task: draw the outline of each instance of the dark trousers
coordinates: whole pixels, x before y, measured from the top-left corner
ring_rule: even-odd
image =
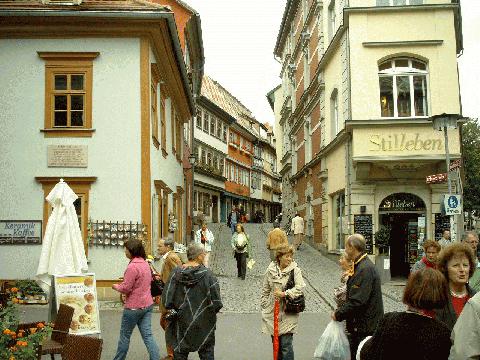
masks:
[[[358,347],[360,343],[363,339],[372,334],[360,334],[354,333],[356,334],[352,334],[348,333],[347,336],[350,345],[351,359],[356,359],[356,355]]]
[[[203,345],[198,351],[198,353],[200,360],[214,360],[214,351],[215,341]],[[187,352],[180,352],[174,351],[174,355],[173,359],[176,360],[187,360],[188,358],[189,353]]]
[[[294,360],[293,341],[293,335],[292,333],[288,333],[279,336],[279,350],[277,360]],[[273,341],[273,335],[272,337],[272,343]]]
[[[235,253],[235,257],[237,262],[237,269],[238,277],[245,279],[246,273],[247,252],[243,253]]]

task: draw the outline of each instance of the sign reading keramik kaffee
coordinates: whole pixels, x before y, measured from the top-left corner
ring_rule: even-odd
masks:
[[[95,274],[91,273],[77,275],[54,275],[55,292],[57,301],[57,311],[60,304],[64,304],[74,308],[74,313],[70,327],[70,334],[82,335],[100,333],[100,322],[96,288]]]
[[[370,128],[358,128],[354,129],[353,144],[354,157],[376,157],[405,156],[420,155],[425,156],[440,155],[444,156],[445,152],[445,145],[443,132],[436,131],[430,126],[426,127],[424,126],[408,127],[392,126],[387,128],[372,127]],[[458,131],[454,130],[449,132],[449,146],[451,154],[460,154],[460,149]]]

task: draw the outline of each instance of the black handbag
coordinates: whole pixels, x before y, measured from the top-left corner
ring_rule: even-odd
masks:
[[[305,309],[305,298],[303,294],[299,296],[294,298],[293,299],[287,296],[285,296],[285,313],[289,313],[293,314],[303,312]],[[287,282],[284,290],[292,289],[295,285],[294,274],[294,270],[291,270],[288,281]]]
[[[163,281],[160,279],[157,280],[155,277],[155,272],[154,274],[153,269],[151,269],[152,276],[151,287],[151,296],[153,297],[160,296],[162,293],[165,285]]]

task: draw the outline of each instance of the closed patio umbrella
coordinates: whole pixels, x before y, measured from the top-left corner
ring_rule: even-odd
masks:
[[[60,182],[56,184],[45,200],[54,208],[47,222],[37,273],[37,278],[42,285],[51,286],[51,279],[50,275],[57,274],[67,275],[68,274],[79,274],[83,271],[87,271],[88,267],[81,233],[76,212],[73,203],[78,197],[62,178]]]

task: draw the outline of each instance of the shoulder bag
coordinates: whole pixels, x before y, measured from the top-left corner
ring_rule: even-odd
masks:
[[[303,312],[305,309],[305,299],[304,294],[301,294],[301,295],[292,299],[290,297],[286,296],[285,297],[285,313],[289,313],[293,314]],[[292,289],[295,285],[294,274],[294,269],[290,271],[290,273],[289,278],[287,282],[284,290]]]
[[[157,275],[153,270],[151,266],[150,268],[152,276],[151,287],[151,296],[154,297],[159,296],[162,294],[164,287],[164,282],[160,279],[156,280],[155,275]]]

